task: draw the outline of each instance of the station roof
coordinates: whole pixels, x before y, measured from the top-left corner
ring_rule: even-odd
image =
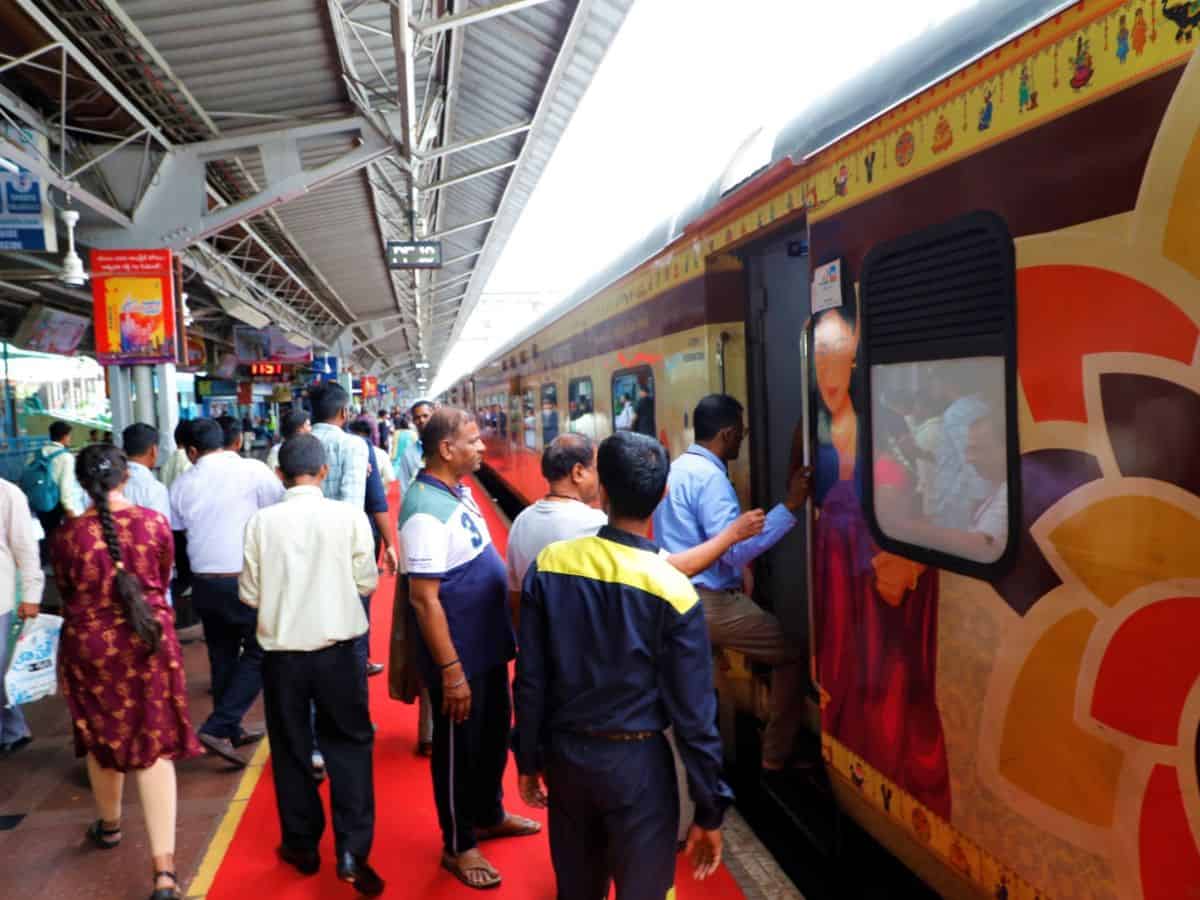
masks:
[[[46,131],[53,159],[42,161],[81,204],[80,239],[85,246],[154,246],[155,237],[181,251],[195,276],[189,289],[205,326],[219,331],[231,298],[345,356],[388,381],[417,390],[421,373],[435,369],[470,313],[516,221],[633,0],[169,0],[13,0],[0,15],[0,109],[9,123]],[[6,253],[0,272],[0,294],[26,301],[31,289],[63,304],[87,294],[45,277],[56,260]],[[385,240],[441,240],[442,269],[388,271]],[[201,162],[206,200],[179,216],[189,189],[183,181],[178,202],[163,202],[152,180],[183,178],[193,158]],[[70,128],[59,129],[63,95]],[[55,171],[62,137],[67,163]]]

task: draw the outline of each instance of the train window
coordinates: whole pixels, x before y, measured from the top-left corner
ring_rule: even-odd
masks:
[[[1016,399],[1015,263],[1013,241],[1002,219],[988,213],[975,213],[874,248],[865,260],[860,280],[862,299],[861,333],[867,403],[863,449],[870,454],[870,465],[862,467],[863,497],[872,530],[882,549],[952,570],[987,578],[1010,561],[1016,549],[1020,494]],[[827,367],[837,358],[836,345],[855,330],[846,316],[825,314],[816,325],[814,350],[820,382],[823,356]]]
[[[557,436],[559,432],[559,419],[557,385],[552,383],[541,386],[541,411],[543,446],[549,445]]]
[[[588,377],[570,379],[568,387],[568,428],[570,432],[583,434],[593,439],[597,438],[595,402],[592,379]]]
[[[641,366],[634,369],[625,370],[615,373],[612,380],[612,387],[614,418],[614,428],[618,430],[632,430],[652,437],[656,436],[654,377],[650,366]]]
[[[527,449],[537,450],[537,415],[535,405],[535,391],[530,388],[523,391],[521,412],[523,425],[524,445]]]

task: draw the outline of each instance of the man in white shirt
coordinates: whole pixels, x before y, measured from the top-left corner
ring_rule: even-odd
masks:
[[[14,616],[19,619],[35,618],[38,614],[44,586],[44,576],[39,557],[37,532],[41,530],[34,518],[25,495],[18,486],[0,478],[0,756],[4,756],[27,745],[31,740],[31,734],[19,706],[7,707],[2,675],[7,670],[11,648],[8,638]],[[18,603],[15,591],[7,587],[11,585],[19,588],[20,598]]]
[[[367,896],[381,894],[385,885],[367,861],[374,833],[373,740],[363,657],[355,651],[356,640],[367,631],[368,623],[360,597],[375,591],[378,577],[371,530],[363,508],[323,497],[321,485],[328,472],[323,444],[313,435],[298,435],[283,444],[278,464],[288,488],[283,504],[255,513],[246,527],[243,565],[239,582],[242,603],[257,610],[257,638],[264,650],[263,688],[282,838],[279,856],[305,874],[314,874],[320,866],[318,846],[325,824],[317,784],[311,777],[308,763],[312,744],[310,708],[315,705],[317,735],[323,746],[331,778],[337,875]]]
[[[153,426],[143,423],[136,423],[127,427],[122,434],[122,445],[128,459],[128,478],[122,490],[125,497],[132,503],[161,513],[169,522],[171,517],[168,488],[154,477],[153,472],[158,460],[158,431]]]
[[[194,577],[192,603],[204,627],[212,675],[214,712],[198,730],[199,739],[210,751],[241,767],[247,763],[236,751],[263,738],[262,732],[247,732],[241,720],[258,695],[262,685],[262,649],[255,636],[257,623],[255,613],[238,600],[238,583],[243,561],[243,541],[246,524],[258,510],[283,500],[284,487],[262,463],[248,461],[224,448],[222,428],[212,419],[198,419],[188,430],[188,454],[194,466],[177,479],[170,489],[171,521],[178,540],[186,540],[186,554]]]

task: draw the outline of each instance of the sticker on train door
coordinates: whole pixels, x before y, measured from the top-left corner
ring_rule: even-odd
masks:
[[[841,277],[841,260],[839,259],[819,267],[815,269],[811,297],[811,306],[813,314],[829,309],[842,306]]]

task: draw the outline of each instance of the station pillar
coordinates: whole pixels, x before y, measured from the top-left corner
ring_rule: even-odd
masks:
[[[134,421],[154,425],[155,421],[155,413],[153,367],[146,365],[138,365],[131,368],[133,378],[134,396]]]
[[[159,433],[159,458],[165,462],[176,450],[173,435],[179,420],[178,390],[175,363],[165,363],[155,366],[157,386],[156,404],[157,410],[157,425]]]
[[[115,445],[121,446],[124,429],[135,422],[130,370],[119,366],[108,366],[108,374],[111,409],[112,435]]]

